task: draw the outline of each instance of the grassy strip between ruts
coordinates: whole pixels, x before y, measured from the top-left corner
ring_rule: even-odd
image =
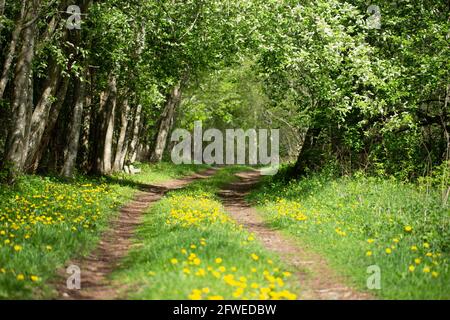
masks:
[[[118,207],[130,200],[141,183],[150,183],[179,177],[201,170],[205,166],[179,166],[163,163],[156,165],[143,165],[141,174],[132,176],[121,174],[111,177],[97,178],[79,177],[74,181],[66,182],[53,178],[34,176],[23,176],[16,187],[0,186],[0,299],[21,299],[49,297],[53,294],[51,288],[46,283],[55,273],[56,269],[66,260],[76,254],[85,254],[94,247],[102,231],[106,228],[111,217],[117,214]]]
[[[117,271],[114,276],[115,281],[128,287],[140,289],[128,293],[128,297],[134,299],[296,299],[290,278],[291,273],[285,269],[278,259],[262,248],[255,238],[232,220],[223,209],[216,195],[220,185],[230,182],[234,179],[233,173],[246,168],[237,166],[223,168],[217,172],[215,176],[208,179],[195,182],[184,189],[172,192],[151,209],[137,235],[138,247],[129,254],[122,269]]]
[[[288,183],[281,182],[268,177],[261,186],[250,195],[249,199],[258,204],[261,212],[270,226],[282,230],[300,240],[301,244],[324,255],[333,267],[350,278],[358,288],[367,291],[368,267],[374,265],[380,268],[381,289],[371,291],[382,298],[395,299],[450,299],[450,280],[449,259],[450,237],[450,208],[442,205],[439,191],[408,183],[402,183],[394,180],[362,177],[346,177],[335,179],[319,175]]]

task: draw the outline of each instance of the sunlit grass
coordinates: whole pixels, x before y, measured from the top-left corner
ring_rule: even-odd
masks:
[[[122,179],[117,179],[117,175],[111,178],[94,178],[80,177],[69,183],[58,179],[38,176],[24,176],[15,187],[0,185],[0,298],[25,298],[48,297],[53,294],[47,283],[54,275],[57,269],[69,258],[89,252],[95,245],[102,231],[108,225],[108,221],[116,214],[119,207],[131,199],[138,188],[137,181],[148,183],[179,177],[201,169],[201,167],[179,166],[161,164],[157,166],[143,166],[142,175],[122,175]]]
[[[427,191],[418,185],[402,183],[392,180],[361,177],[351,178],[328,179],[322,176],[314,176],[287,184],[266,179],[266,184],[252,194],[250,198],[258,204],[263,215],[271,226],[283,230],[297,238],[312,249],[322,253],[334,267],[351,278],[355,285],[361,289],[367,290],[367,266],[378,265],[381,269],[381,290],[372,290],[373,294],[384,298],[397,299],[408,299],[427,298],[450,299],[450,272],[449,268],[450,228],[450,208],[442,206],[439,191]]]
[[[196,182],[183,190],[173,192],[151,209],[137,235],[138,247],[130,253],[122,270],[115,273],[114,279],[134,290],[128,292],[128,297],[135,299],[296,299],[290,280],[291,274],[283,268],[282,263],[255,241],[255,237],[244,230],[231,219],[217,200],[216,192],[221,184],[237,179],[231,174],[242,169],[237,166],[220,170],[213,178]]]

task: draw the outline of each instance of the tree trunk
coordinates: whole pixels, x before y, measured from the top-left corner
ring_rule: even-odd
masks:
[[[103,156],[101,160],[102,166],[101,174],[110,174],[112,169],[112,150],[114,127],[114,121],[115,111],[117,100],[117,79],[115,75],[113,75],[110,82],[109,87],[109,97],[105,107],[104,118],[105,128],[103,138]]]
[[[162,158],[167,142],[168,135],[172,125],[175,112],[176,108],[181,100],[181,91],[180,84],[177,84],[170,93],[168,98],[166,104],[165,108],[161,116],[157,135],[155,141],[154,149],[151,156],[150,161],[153,162],[161,162]]]
[[[68,178],[73,178],[74,172],[78,150],[80,133],[81,128],[83,111],[85,99],[85,79],[82,80],[78,79],[76,87],[74,94],[76,98],[75,106],[73,110],[72,121],[70,128],[67,151],[61,173],[62,176]]]
[[[26,138],[28,127],[27,119],[29,104],[30,84],[29,80],[31,75],[32,67],[32,62],[34,55],[36,24],[33,20],[37,10],[38,0],[33,0],[27,11],[26,20],[31,22],[24,28],[21,39],[21,50],[17,60],[13,89],[13,95],[11,107],[12,118],[11,125],[6,145],[5,162],[9,169],[9,177],[11,182],[14,181],[15,175],[23,171],[24,161],[26,157]]]
[[[68,88],[70,80],[71,79],[65,76],[62,80],[56,96],[56,100],[53,104],[49,113],[49,117],[39,145],[31,156],[30,166],[29,171],[35,172],[38,167],[50,141],[51,135],[54,129],[61,110],[64,103]]]
[[[320,128],[308,128],[299,154],[296,162],[290,174],[291,177],[297,177],[301,176],[305,174],[307,169],[312,165],[316,164],[320,161],[315,156],[316,139],[318,136],[321,130]]]
[[[128,124],[129,103],[128,98],[126,98],[121,105],[121,123],[119,135],[117,143],[115,156],[114,160],[113,171],[119,171],[123,169],[123,164],[127,149],[128,145],[129,144],[125,143]]]
[[[31,166],[33,158],[36,153],[36,148],[38,148],[48,120],[50,110],[52,105],[51,98],[55,94],[60,77],[60,69],[57,65],[56,61],[53,61],[50,66],[49,72],[50,72],[41,96],[34,110],[31,118],[30,131],[28,137],[28,148],[27,157],[25,163],[25,170],[28,170]]]
[[[130,142],[129,149],[129,159],[130,163],[134,163],[136,161],[137,155],[137,145],[138,147],[140,129],[142,125],[141,116],[142,109],[142,105],[139,104],[136,109],[133,126],[132,138]]]
[[[92,168],[89,162],[89,155],[91,147],[90,144],[90,136],[92,115],[93,111],[92,102],[92,96],[90,90],[88,91],[90,92],[85,94],[85,103],[83,120],[82,127],[81,143],[80,147],[81,167],[85,172],[89,172]]]
[[[25,18],[25,14],[26,0],[22,0],[21,12],[18,18],[15,23],[15,29],[13,30],[11,40],[7,52],[0,80],[0,99],[2,98],[8,82],[10,70],[12,65],[20,35],[22,30],[23,22]]]
[[[0,0],[0,16],[3,16],[4,15],[5,7],[5,0]]]

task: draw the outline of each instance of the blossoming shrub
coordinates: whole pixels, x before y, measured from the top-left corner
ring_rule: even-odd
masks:
[[[284,229],[296,236],[304,243],[321,252],[344,273],[350,276],[359,288],[366,289],[367,267],[371,265],[378,265],[381,269],[381,289],[372,293],[388,298],[450,298],[450,272],[449,268],[450,228],[450,207],[442,205],[439,190],[424,190],[419,186],[388,180],[360,177],[330,180],[322,176],[315,176],[289,183],[272,181],[253,193],[250,198],[259,203],[269,223],[278,228]]]

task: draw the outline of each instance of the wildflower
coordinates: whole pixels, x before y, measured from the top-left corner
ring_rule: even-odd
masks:
[[[204,276],[206,273],[206,271],[202,268],[198,270],[195,275],[198,276]]]
[[[171,264],[176,265],[174,264],[178,264],[178,260],[175,258],[173,258],[170,260]]]
[[[423,270],[424,273],[429,273],[430,272],[430,268],[428,267],[424,267]]]
[[[215,261],[215,263],[220,264],[221,264],[223,260],[221,259],[223,258],[216,258]]]
[[[439,273],[434,271],[430,274],[432,274],[432,277],[437,278],[439,275]]]
[[[15,245],[14,248],[15,252],[16,250],[17,252],[22,250],[22,246],[18,245]]]
[[[415,268],[415,266],[411,265],[410,265],[408,269],[410,272],[414,272]]]
[[[412,231],[412,227],[408,225],[404,227],[404,230],[407,232],[411,232]]]
[[[410,251],[417,251],[418,250],[417,246],[413,245],[413,247],[412,245],[410,249],[412,250]]]
[[[394,243],[398,243],[399,241],[399,239],[395,238],[393,240]]]
[[[210,296],[209,295],[208,300],[224,300],[223,296],[217,295],[213,295],[215,296]]]
[[[430,248],[430,247],[429,243],[425,242],[424,244],[423,242],[423,247],[426,248]]]
[[[208,294],[210,291],[211,290],[207,287],[206,287],[202,289],[202,292]]]
[[[391,248],[386,248],[385,251],[387,254],[391,254],[392,252]]]
[[[421,259],[419,258],[415,258],[417,259],[414,259],[415,264],[419,265],[421,263]]]
[[[366,254],[366,256],[369,256],[367,257],[372,256],[372,251],[367,251]]]
[[[190,270],[187,268],[183,268],[183,273],[188,274],[190,274]]]
[[[187,254],[187,250],[183,248],[182,250],[181,248],[181,253],[185,255]]]
[[[16,278],[18,281],[23,281],[25,278],[23,274],[18,274]]]
[[[426,253],[427,258],[428,257],[432,257],[433,254],[431,252],[427,252],[429,253]]]
[[[199,265],[201,262],[202,261],[198,258],[196,258],[193,260],[193,264],[195,265]]]
[[[252,259],[256,261],[260,258],[254,253],[252,253],[251,256]]]
[[[370,244],[374,242],[376,240],[372,239],[367,239],[367,242]]]
[[[34,275],[31,275],[30,277],[31,281],[35,282],[39,280],[39,277]]]

